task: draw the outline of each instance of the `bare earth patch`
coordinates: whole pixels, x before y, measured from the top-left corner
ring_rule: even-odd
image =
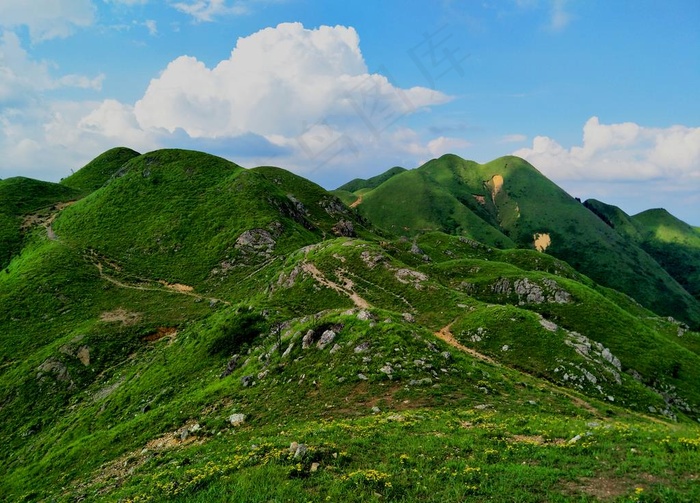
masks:
[[[154,342],[160,340],[164,338],[168,338],[171,343],[174,340],[178,332],[177,328],[173,327],[160,327],[153,333],[149,334],[142,338],[143,341],[150,342]]]
[[[175,431],[149,441],[144,447],[126,454],[117,459],[102,466],[90,481],[76,486],[85,490],[98,486],[97,492],[101,495],[107,494],[124,483],[130,477],[157,452],[168,450],[195,443],[200,444],[204,443],[204,439],[195,435],[182,434],[193,430],[196,424],[193,420]]]
[[[502,175],[496,174],[489,180],[489,185],[491,189],[491,196],[493,201],[495,202],[496,197],[502,189],[504,181]]]
[[[363,309],[369,308],[370,304],[353,290],[354,284],[348,279],[343,277],[344,285],[340,285],[326,278],[322,272],[313,264],[309,262],[302,263],[302,269],[309,274],[319,283],[349,297],[358,308]],[[338,275],[342,277],[339,270]]]
[[[111,323],[120,322],[128,326],[136,324],[141,318],[141,314],[137,313],[129,312],[121,308],[120,308],[113,311],[103,312],[100,317],[100,320],[104,322]]]
[[[348,206],[351,208],[355,208],[361,204],[362,204],[363,200],[363,196],[359,194],[358,199],[357,199],[352,203]]]
[[[563,484],[565,494],[573,496],[583,494],[594,497],[599,501],[608,501],[616,499],[624,495],[633,493],[636,488],[646,489],[650,483],[663,483],[663,480],[648,474],[642,474],[637,481],[626,478],[617,478],[602,476],[587,478],[583,478],[576,481],[568,481]]]
[[[533,235],[534,245],[537,251],[542,252],[546,251],[546,250],[551,244],[551,238],[549,234],[545,233],[539,234],[541,233],[537,233]]]
[[[450,330],[453,323],[451,323],[433,334],[448,344],[478,359],[496,365],[500,365],[495,360],[474,350],[463,345],[458,341],[454,337]]]
[[[178,283],[172,284],[165,281],[160,281],[161,285],[162,284],[169,289],[182,293],[191,292],[195,289],[194,288],[190,286]]]

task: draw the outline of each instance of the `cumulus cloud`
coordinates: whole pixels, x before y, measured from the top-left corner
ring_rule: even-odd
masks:
[[[417,159],[467,145],[463,140],[441,136],[429,143],[412,130],[402,126],[402,118],[451,100],[449,96],[431,89],[420,87],[400,88],[382,74],[369,72],[360,49],[358,33],[352,28],[339,26],[305,29],[300,23],[285,23],[239,39],[228,58],[211,67],[191,56],[181,56],[170,62],[160,74],[152,80],[142,98],[131,104],[110,99],[95,103],[64,104],[61,110],[55,110],[35,94],[34,113],[19,117],[0,110],[7,138],[25,138],[44,152],[53,152],[56,167],[60,158],[72,160],[75,156],[60,155],[60,151],[97,154],[113,145],[127,145],[142,151],[171,146],[185,146],[225,156],[244,165],[276,164],[322,181],[326,175],[336,177],[335,183],[341,183],[343,178],[368,174],[389,164],[405,163],[412,166]],[[43,77],[43,88],[59,85],[99,86],[100,78],[87,79],[76,76],[52,78],[43,62],[34,69],[25,54],[22,59],[37,76]],[[18,163],[28,158],[32,149],[27,145],[26,151],[16,152]],[[15,148],[4,142],[0,133],[0,149]]]
[[[84,27],[92,24],[95,16],[95,8],[91,0],[45,0],[17,1],[7,0],[0,2],[0,27],[11,28],[26,26],[33,41],[42,41],[70,35],[78,27]]]
[[[284,162],[284,166],[304,174],[314,172],[318,175],[330,166],[357,169],[358,165],[367,166],[366,158],[385,158],[387,150],[398,156],[425,156],[436,150],[465,146],[464,141],[440,137],[429,146],[409,130],[401,127],[401,120],[406,116],[450,100],[450,96],[424,87],[398,88],[383,75],[369,72],[359,47],[359,36],[353,28],[340,26],[305,29],[300,23],[284,23],[238,40],[229,58],[210,68],[194,57],[182,56],[171,62],[159,76],[151,81],[143,97],[132,108],[140,129],[170,134],[183,130],[190,138],[206,140],[252,135],[266,140],[270,158],[258,154],[249,162],[262,164]],[[286,154],[282,161],[279,148]]]
[[[295,136],[321,120],[353,121],[379,133],[405,115],[428,106],[446,102],[449,98],[441,93],[425,88],[400,89],[391,84],[385,76],[368,72],[359,47],[359,37],[353,28],[324,26],[313,30],[305,29],[300,23],[286,23],[273,28],[264,29],[248,37],[239,39],[229,58],[210,68],[195,58],[185,55],[171,62],[158,78],[152,80],[143,98],[136,103],[135,112],[140,125],[146,128],[163,128],[171,132],[180,127],[193,137],[233,136],[247,132],[263,135]]]
[[[700,127],[688,127],[679,125],[666,128],[656,128],[644,127],[631,122],[615,124],[601,124],[597,117],[592,117],[583,126],[583,145],[566,148],[553,139],[545,136],[536,136],[531,147],[517,150],[514,154],[526,159],[547,175],[559,180],[625,180],[634,181],[660,178],[689,179],[700,181]]]
[[[441,136],[428,142],[427,147],[428,150],[433,157],[438,157],[447,153],[453,153],[457,150],[469,147],[471,144],[469,141],[462,139]]]

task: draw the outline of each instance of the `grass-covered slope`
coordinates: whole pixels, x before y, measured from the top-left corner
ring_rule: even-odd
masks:
[[[116,147],[105,152],[71,175],[61,180],[61,184],[75,189],[83,196],[84,196],[100,188],[112,177],[116,175],[119,171],[127,162],[140,154],[134,150],[124,147]]]
[[[55,205],[72,201],[78,197],[79,193],[74,189],[53,183],[39,181],[23,177],[17,177],[0,180],[0,268],[4,268],[20,250],[25,232],[28,227],[38,222],[45,222]]]
[[[358,210],[376,225],[396,234],[413,235],[422,232],[440,230],[465,236],[494,246],[506,248],[514,246],[513,241],[496,228],[484,221],[483,216],[476,213],[445,186],[428,170],[411,170],[393,177],[375,189],[363,194],[361,204],[357,205]]]
[[[652,256],[690,293],[700,300],[700,230],[689,225],[673,216],[663,209],[653,209],[632,216],[632,220],[640,226],[642,230],[641,246]]]
[[[65,202],[77,198],[76,190],[55,183],[39,181],[22,177],[16,177],[0,180],[0,208],[3,213],[18,216],[28,214],[47,207],[59,202]]]
[[[674,316],[697,327],[700,323],[700,303],[687,292],[651,257],[632,241],[622,236],[576,200],[541,174],[527,162],[517,157],[504,157],[483,165],[446,154],[418,168],[395,176],[373,190],[364,194],[358,210],[377,225],[395,233],[411,235],[431,230],[440,230],[453,234],[462,235],[499,247],[519,246],[539,249],[566,261],[578,270],[600,283],[628,294],[644,305],[661,314]]]
[[[322,239],[324,235],[353,235],[362,229],[351,211],[331,195],[324,193],[322,200],[309,200],[305,194],[318,195],[318,187],[308,181],[298,182],[293,189],[279,186],[269,168],[262,170],[246,170],[224,159],[197,152],[177,150],[163,150],[135,157],[122,168],[122,175],[62,213],[53,226],[57,235],[97,254],[115,260],[139,276],[197,288],[216,289],[223,282],[237,281],[239,274],[249,275],[247,266],[254,263],[260,265],[299,247]]]
[[[663,209],[654,209],[630,216],[617,207],[593,200],[584,203],[587,207],[618,232],[631,240],[643,249],[652,257],[682,286],[697,299],[700,299],[700,232],[695,228],[678,219]]]
[[[0,278],[0,501],[129,501],[512,501],[693,501],[700,498],[695,474],[700,456],[700,335],[654,314],[621,293],[601,286],[560,259],[530,249],[497,249],[466,237],[429,231],[405,240],[375,234],[366,221],[318,186],[278,168],[245,169],[217,157],[183,150],[165,150],[134,157],[105,185],[70,207],[56,210],[50,223],[34,222],[26,230],[21,248]]]
[[[616,206],[612,205],[593,199],[589,199],[584,202],[584,206],[590,210],[608,225],[614,229],[619,233],[627,237],[636,242],[640,242],[643,238],[644,230],[640,224],[634,221],[632,217]]]
[[[683,422],[697,414],[697,356],[661,334],[672,324],[656,317],[652,327],[594,289],[595,285],[558,260],[524,250],[500,251],[463,239],[433,233],[412,242],[383,243],[345,238],[332,239],[292,252],[276,271],[262,270],[257,289],[238,306],[212,305],[166,289],[139,290],[136,284],[113,283],[88,266],[83,274],[68,245],[36,237],[35,261],[14,264],[7,281],[18,281],[32,269],[49,276],[49,265],[60,264],[74,286],[48,280],[65,294],[52,337],[21,353],[8,354],[1,378],[3,402],[2,492],[15,500],[202,501],[236,498],[264,500],[277,497],[280,483],[296,499],[321,494],[356,501],[402,498],[432,501],[471,497],[502,499],[517,493],[523,501],[563,501],[587,496],[589,474],[613,479],[621,498],[641,487],[651,494],[693,495],[693,485],[686,480],[695,459],[696,426],[659,426],[618,407],[678,417]],[[615,474],[619,446],[642,450],[623,474]],[[45,322],[37,312],[11,322],[26,330]],[[683,352],[682,367],[666,369],[662,363]],[[423,485],[411,483],[418,468],[426,470]],[[306,454],[288,450],[291,442],[305,443]],[[534,456],[538,459],[536,471],[521,464]],[[610,465],[593,464],[595,456],[605,456]],[[519,292],[516,281],[529,281],[527,291]],[[540,477],[537,484],[521,484],[529,477]],[[53,289],[35,295],[54,296]],[[56,312],[49,303],[42,311]],[[642,346],[646,360],[637,358]],[[654,483],[643,478],[651,471]],[[545,298],[538,300],[536,284]],[[510,280],[513,291],[502,288]]]
[[[350,192],[356,192],[364,189],[366,190],[375,188],[394,176],[402,173],[406,171],[404,167],[395,166],[384,172],[368,179],[362,179],[356,178],[339,187],[338,190]]]

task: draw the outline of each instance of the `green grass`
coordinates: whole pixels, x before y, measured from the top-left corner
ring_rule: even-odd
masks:
[[[679,283],[683,288],[697,299],[700,299],[700,239],[700,232],[696,229],[669,214],[666,210],[660,209],[648,210],[637,215],[631,217],[618,208],[598,201],[586,201],[585,205],[597,215],[606,223],[645,251]]]
[[[69,187],[49,182],[44,182],[21,177],[0,180],[0,208],[3,213],[16,216],[28,214],[47,207],[59,202],[65,202],[77,198],[77,191]]]
[[[40,223],[27,227],[0,280],[0,501],[53,501],[596,501],[603,486],[613,501],[693,501],[699,498],[696,477],[700,437],[700,334],[652,313],[624,294],[602,286],[561,259],[529,249],[493,247],[496,241],[510,240],[500,230],[485,231],[487,244],[474,240],[477,229],[465,228],[459,237],[432,230],[398,238],[374,228],[370,221],[318,186],[279,168],[264,167],[247,170],[220,158],[183,150],[158,151],[138,156],[118,149],[88,165],[91,193],[65,210],[46,209],[54,234]],[[512,236],[531,231],[513,220],[519,195],[510,191],[479,214],[472,210],[474,222],[512,222]],[[467,182],[479,166],[446,158],[419,178],[456,186]],[[296,458],[288,451],[292,441],[307,445],[307,454]],[[517,284],[540,289],[541,302],[516,289]],[[337,236],[340,221],[351,222],[354,236]],[[374,190],[415,175],[401,171]],[[620,360],[620,369],[603,357],[603,347]],[[229,419],[233,413],[245,414],[245,423],[233,426]],[[19,220],[37,210],[29,205],[12,216]],[[514,178],[528,174],[507,158]],[[131,159],[106,177],[122,154]],[[448,332],[456,339],[451,345],[441,339]],[[589,353],[574,347],[588,341]],[[371,200],[371,190],[357,209]]]
[[[5,268],[14,256],[19,253],[26,230],[25,219],[31,215],[39,218],[47,216],[55,204],[75,200],[79,195],[76,190],[49,182],[43,182],[21,177],[16,177],[0,180],[0,268]]]
[[[694,264],[691,274],[681,279],[680,267],[696,263],[698,257],[674,254],[668,261],[673,263],[674,274],[669,274],[648,252],[653,246],[646,247],[618,232],[598,216],[608,211],[613,220],[613,212],[600,203],[598,213],[594,213],[550,181],[524,160],[512,156],[504,157],[482,165],[451,155],[445,155],[418,168],[395,175],[372,190],[363,194],[363,202],[356,208],[376,225],[399,235],[414,236],[423,232],[440,231],[473,239],[498,248],[534,248],[534,235],[547,234],[552,242],[545,252],[566,262],[598,283],[628,294],[643,305],[660,314],[673,316],[697,328],[700,324],[700,303],[683,286],[693,282],[696,273]],[[632,233],[637,232],[637,224],[630,223],[626,228]],[[665,249],[653,255],[657,258],[665,253]],[[502,180],[502,186],[495,186]]]
[[[104,186],[112,177],[117,176],[126,163],[140,154],[132,149],[122,147],[116,147],[105,152],[71,175],[61,180],[61,184],[79,191],[83,197]]]
[[[372,189],[377,187],[389,179],[406,171],[406,169],[398,166],[395,166],[383,173],[367,179],[355,179],[337,188],[337,190],[353,193],[363,189]]]

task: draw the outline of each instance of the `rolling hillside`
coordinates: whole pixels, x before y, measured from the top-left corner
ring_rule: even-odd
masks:
[[[563,231],[555,231],[559,219],[592,226],[585,235],[623,236],[514,157],[481,166],[449,156],[413,171],[398,171],[364,194],[363,202],[354,209],[312,182],[274,166],[247,169],[212,155],[184,150],[161,150],[139,155],[125,149],[111,150],[65,180],[58,190],[74,204],[43,206],[43,219],[29,222],[0,282],[0,501],[93,501],[482,501],[691,501],[700,498],[696,473],[700,457],[700,334],[641,306],[626,294],[602,285],[571,263],[531,248],[534,232],[550,234],[550,248],[565,251]],[[381,204],[388,186],[432,206],[426,214],[392,214]],[[32,204],[5,211],[24,220],[38,209]],[[454,235],[439,230],[452,217]],[[536,191],[549,205],[522,195]]]
[[[47,215],[51,212],[77,198],[79,193],[75,190],[55,183],[37,181],[22,177],[0,180],[0,268],[6,267],[12,257],[18,253],[28,228],[40,223],[46,225]]]
[[[445,155],[418,168],[394,176],[371,191],[363,193],[363,202],[356,207],[367,219],[392,232],[409,236],[435,230],[468,237],[500,248],[521,247],[540,250],[566,261],[576,269],[602,284],[626,293],[645,306],[660,314],[673,316],[696,327],[700,325],[700,303],[646,251],[634,241],[621,235],[525,161],[515,157],[504,157],[483,165],[451,155]],[[636,229],[630,225],[630,233]]]
[[[629,239],[643,249],[651,256],[681,285],[696,299],[700,299],[700,231],[673,216],[663,209],[652,209],[631,217],[618,208],[598,201],[590,200],[583,203],[615,230]]]

